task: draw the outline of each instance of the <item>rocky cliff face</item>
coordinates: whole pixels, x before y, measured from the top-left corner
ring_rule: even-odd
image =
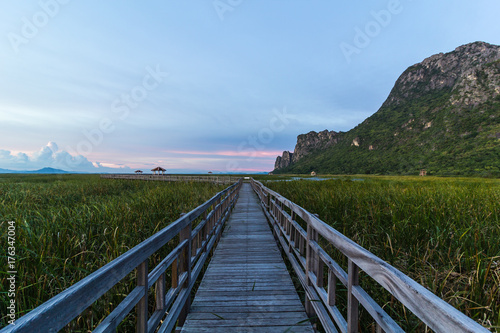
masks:
[[[389,96],[381,107],[389,107],[405,103],[410,99],[419,98],[432,91],[441,90],[449,90],[455,93],[450,101],[453,104],[461,104],[470,106],[478,105],[489,99],[494,98],[500,94],[498,71],[500,55],[500,47],[482,42],[478,42],[457,47],[453,52],[434,55],[417,64],[410,67],[399,77]]]
[[[379,110],[356,127],[345,133],[337,133],[332,131],[312,132],[298,136],[295,151],[277,158],[275,169],[279,172],[308,173],[313,170],[325,173],[384,173],[413,174],[421,169],[427,169],[436,174],[461,174],[500,175],[500,59],[500,47],[482,42],[477,42],[461,46],[448,53],[434,55],[408,68],[397,80],[387,99]]]
[[[293,157],[293,153],[292,153],[288,151],[284,151],[282,155],[283,156],[278,156],[275,162],[275,164],[274,168],[276,169],[280,169],[285,168],[291,165]]]
[[[312,131],[306,134],[302,134],[297,137],[297,143],[293,153],[288,151],[284,151],[282,156],[278,156],[275,163],[275,169],[285,168],[298,161],[308,155],[317,150],[325,149],[337,143],[341,138],[341,133],[325,130],[324,131],[318,132]]]
[[[325,130],[320,132],[316,132],[312,131],[306,134],[302,134],[297,137],[297,143],[295,147],[292,162],[294,163],[298,161],[309,154],[317,150],[325,149],[337,143],[341,139],[341,134],[337,132]]]

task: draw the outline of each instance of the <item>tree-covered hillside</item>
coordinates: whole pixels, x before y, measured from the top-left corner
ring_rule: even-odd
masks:
[[[274,173],[307,173],[314,171],[322,173],[411,174],[418,174],[420,169],[426,169],[428,173],[439,175],[465,175],[500,176],[500,47],[482,43],[473,43],[461,47],[451,53],[432,56],[421,63],[410,67],[399,78],[387,100],[377,112],[356,127],[342,135],[337,142],[330,145],[325,149],[317,149],[286,167],[275,170]]]

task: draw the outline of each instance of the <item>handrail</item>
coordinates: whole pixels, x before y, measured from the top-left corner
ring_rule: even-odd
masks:
[[[100,324],[93,332],[115,332],[118,325],[135,306],[137,310],[137,333],[155,332],[162,321],[159,332],[170,332],[178,320],[182,324],[190,305],[190,293],[199,274],[215,243],[219,239],[224,225],[238,197],[242,182],[241,179],[190,212],[182,216],[160,231],[88,276],[15,321],[15,325],[9,325],[1,330],[0,333],[21,332],[56,332],[63,328],[94,302],[135,269],[137,269],[137,286],[130,293]],[[148,267],[148,258],[178,235],[179,243],[150,273]],[[156,290],[155,309],[151,317],[148,316],[148,290],[154,286]],[[166,270],[172,266],[172,285],[169,291],[165,291]],[[192,223],[200,216],[203,220],[192,230]]]
[[[259,197],[267,218],[273,226],[275,235],[281,244],[306,293],[306,311],[310,317],[316,314],[327,332],[337,332],[335,323],[342,333],[352,333],[358,331],[359,317],[359,303],[363,306],[376,322],[378,332],[382,330],[386,332],[404,332],[394,320],[373,300],[359,284],[359,270],[362,270],[403,304],[431,329],[437,332],[491,332],[438,297],[403,273],[354,242],[303,208],[251,178],[251,185]],[[348,258],[348,273],[331,258],[318,242],[320,236]],[[336,289],[337,279],[348,289],[347,319],[343,317],[336,305]],[[298,216],[307,224],[306,232],[296,221]],[[325,266],[328,270],[326,287],[324,279]],[[284,208],[289,208],[290,215]]]
[[[220,184],[232,184],[237,181],[240,177],[235,176],[199,175],[165,175],[143,174],[101,174],[101,178],[110,179],[117,179],[138,180],[161,181],[165,181],[169,182],[173,181],[200,182],[208,182]]]

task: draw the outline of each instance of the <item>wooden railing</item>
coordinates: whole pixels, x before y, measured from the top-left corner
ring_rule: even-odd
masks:
[[[210,176],[204,175],[169,175],[135,174],[102,174],[101,178],[121,179],[136,180],[164,181],[171,182],[175,181],[198,182],[209,182],[219,184],[232,184],[237,181],[241,177],[233,176],[218,176],[214,175]]]
[[[286,254],[306,293],[306,311],[310,317],[317,316],[327,332],[338,332],[337,328],[344,333],[358,332],[359,320],[359,305],[363,306],[376,323],[377,332],[404,332],[402,328],[377,304],[359,284],[360,269],[396,298],[431,329],[437,332],[489,332],[489,331],[389,264],[354,242],[301,207],[252,179],[252,186],[258,195],[267,217],[273,226],[274,232]],[[347,318],[344,318],[336,304],[337,280],[347,288]],[[339,250],[347,259],[347,272],[334,260],[320,244],[324,244]],[[301,223],[306,225],[306,230],[301,227]]]
[[[169,225],[165,228],[85,278],[15,321],[15,325],[8,325],[0,333],[15,332],[56,332],[63,328],[131,272],[137,270],[137,285],[122,301],[98,326],[93,332],[115,332],[117,327],[135,306],[137,313],[136,331],[141,333],[150,332],[171,332],[178,322],[182,324],[190,306],[190,293],[214,245],[219,238],[224,225],[237,199],[242,180],[238,181],[206,202]],[[152,255],[173,240],[178,235],[178,245],[153,269],[149,271],[148,260]],[[148,291],[155,286],[155,310],[149,318],[148,314]],[[166,291],[166,269],[171,269],[171,287]],[[199,222],[193,229],[193,221]]]

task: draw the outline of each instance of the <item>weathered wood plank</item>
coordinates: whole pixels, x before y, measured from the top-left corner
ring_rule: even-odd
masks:
[[[311,328],[306,326],[289,326],[284,329],[283,326],[270,326],[248,327],[235,326],[231,327],[221,327],[217,328],[211,327],[188,327],[181,332],[190,333],[203,333],[207,332],[212,333],[236,333],[234,332],[243,333],[260,333],[264,332],[269,333],[282,333],[286,332],[295,333],[306,333],[311,332]]]
[[[282,296],[286,295],[291,296],[296,299],[297,295],[295,291],[288,288],[284,289],[271,289],[274,291],[270,294],[269,290],[254,290],[250,289],[244,290],[237,290],[235,288],[229,290],[226,288],[222,288],[217,290],[211,289],[213,290],[208,290],[204,288],[203,290],[199,290],[195,295],[200,298],[205,297],[212,297],[216,292],[218,296],[223,297],[232,297],[235,293],[237,291],[238,297],[266,297],[279,295]]]
[[[250,289],[263,288],[268,287],[272,288],[276,288],[280,287],[289,289],[289,286],[284,284],[278,280],[272,280],[266,281],[263,279],[259,279],[259,281],[252,279],[242,279],[236,280],[229,280],[222,285],[216,281],[207,281],[202,283],[201,285],[203,288],[210,289],[222,290],[225,288],[235,288],[233,287],[245,288],[250,287]]]
[[[261,302],[275,302],[279,303],[282,301],[295,300],[299,300],[297,294],[281,295],[272,294],[264,295],[243,295],[239,293],[233,293],[233,295],[223,296],[216,292],[214,292],[208,295],[202,296],[196,295],[197,299],[197,302],[210,302],[214,300],[228,302],[237,302],[241,301],[249,303],[254,301]]]
[[[294,324],[293,322],[297,318],[281,318],[277,319],[269,318],[257,318],[255,319],[230,319],[196,320],[192,320],[186,321],[186,325],[193,327],[211,327],[215,328],[222,327],[238,327],[236,326],[245,327],[253,327],[257,328],[261,326],[279,326],[289,328],[287,327],[307,326],[311,324],[306,320],[305,322],[297,321]],[[307,317],[303,316],[307,319]]]
[[[190,315],[197,313],[202,313],[206,312],[211,313],[239,313],[266,312],[303,312],[304,308],[301,304],[296,302],[292,305],[285,307],[278,305],[243,305],[236,307],[227,305],[217,306],[206,302],[192,305]]]
[[[247,275],[247,276],[239,274],[234,276],[235,277],[230,277],[221,273],[217,274],[213,274],[206,276],[216,279],[226,279],[230,281],[234,280],[235,281],[241,280],[242,281],[251,282],[255,282],[257,278],[261,281],[270,281],[268,282],[276,281],[280,281],[284,279],[286,280],[287,276],[279,276],[273,277],[272,275],[260,276],[259,278],[258,274]]]
[[[198,290],[182,331],[187,332],[284,332],[313,332],[302,305],[289,275],[264,214],[257,198],[248,184],[244,184],[240,192],[240,196]]]
[[[235,320],[239,319],[250,320],[273,319],[296,319],[298,315],[303,315],[303,311],[298,314],[297,312],[246,312],[240,313],[232,312],[220,313],[223,315],[220,315],[216,312],[202,312],[194,313],[190,316],[190,320],[208,320],[216,321],[225,320]],[[303,319],[306,319],[305,314]]]
[[[214,285],[210,285],[200,286],[203,288],[203,292],[210,292],[231,293],[238,292],[242,293],[263,292],[276,291],[276,294],[278,294],[291,291],[289,285],[272,284],[260,285],[260,286],[256,283],[247,283],[243,285],[241,284],[232,284],[218,287]]]

